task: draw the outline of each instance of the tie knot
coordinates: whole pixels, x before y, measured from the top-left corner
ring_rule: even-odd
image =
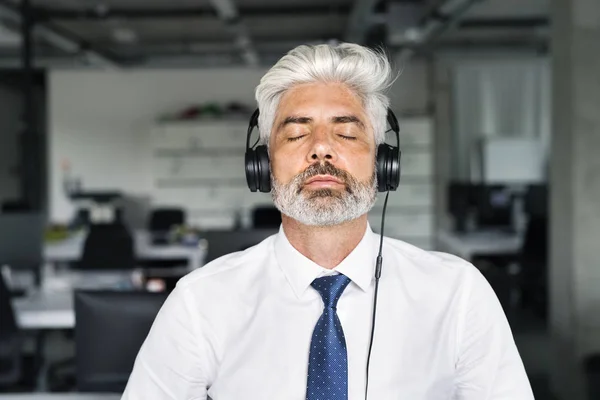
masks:
[[[335,309],[338,301],[342,293],[350,282],[349,278],[342,274],[337,275],[333,275],[321,277],[316,279],[312,282],[311,286],[317,290],[321,296],[324,304],[326,308],[331,308]]]

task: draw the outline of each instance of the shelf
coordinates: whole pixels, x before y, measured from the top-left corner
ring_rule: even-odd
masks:
[[[227,125],[248,125],[249,123],[251,114],[246,118],[241,117],[229,118],[216,118],[212,119],[208,118],[204,119],[176,120],[169,120],[157,121],[155,124],[156,126],[161,128],[175,126],[173,127],[184,126],[194,126]]]
[[[392,207],[388,206],[386,209],[386,214],[403,214],[407,215],[426,214],[432,214],[434,211],[432,206],[424,205],[426,206],[412,206],[408,205],[406,206],[396,206]],[[381,214],[383,211],[383,207],[374,206],[369,213],[377,214]]]
[[[155,187],[161,189],[188,187],[200,187],[223,186],[235,186],[248,185],[244,178],[235,179],[237,178],[226,179],[218,178],[174,178],[172,179],[160,179],[155,181]]]
[[[192,157],[221,156],[244,156],[245,152],[245,147],[237,148],[226,149],[228,148],[214,149],[201,148],[195,149],[158,149],[154,151],[154,157],[159,158],[169,158]]]

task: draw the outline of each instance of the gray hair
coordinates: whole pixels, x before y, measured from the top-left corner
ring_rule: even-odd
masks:
[[[261,143],[268,144],[278,105],[283,94],[294,86],[300,84],[318,82],[328,83],[333,82],[346,85],[361,101],[373,130],[376,144],[382,144],[385,139],[387,109],[389,105],[389,99],[385,93],[394,81],[390,64],[383,51],[375,51],[357,44],[344,43],[336,45],[301,45],[288,52],[264,75],[256,89],[255,96],[260,110],[259,125]]]

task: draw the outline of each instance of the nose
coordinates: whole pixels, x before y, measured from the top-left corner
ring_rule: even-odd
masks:
[[[307,154],[307,161],[311,163],[328,161],[334,163],[337,159],[337,154],[329,134],[324,128],[319,131],[315,132],[311,146],[310,150]]]

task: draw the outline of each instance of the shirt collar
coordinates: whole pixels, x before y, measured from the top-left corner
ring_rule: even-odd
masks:
[[[274,242],[276,259],[297,297],[301,297],[314,279],[324,275],[329,274],[333,271],[341,273],[349,278],[364,291],[368,289],[373,278],[378,236],[371,229],[368,223],[365,234],[359,243],[345,259],[337,266],[331,270],[322,267],[310,260],[293,247],[287,238],[281,225]]]

